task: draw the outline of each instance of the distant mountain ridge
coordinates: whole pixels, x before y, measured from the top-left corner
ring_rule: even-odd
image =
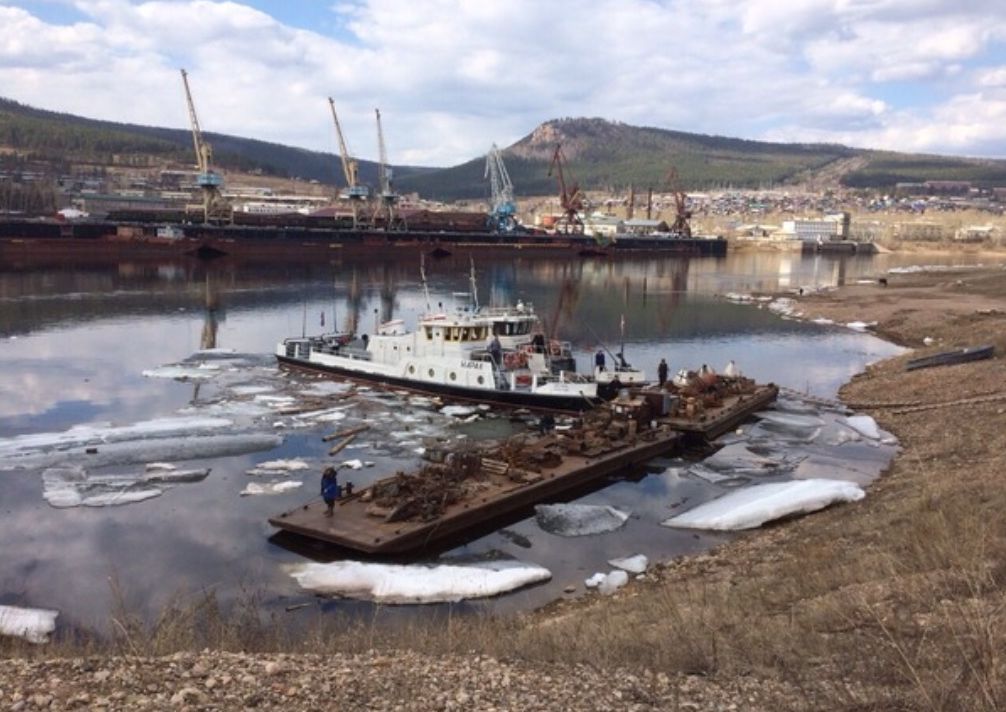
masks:
[[[191,131],[97,120],[30,107],[8,99],[0,98],[0,146],[29,152],[40,159],[53,161],[80,160],[110,161],[112,154],[146,154],[185,165],[195,165]],[[334,154],[287,146],[280,144],[205,131],[204,136],[213,148],[215,164],[220,168],[246,171],[258,169],[267,174],[282,177],[298,177],[334,185],[344,185],[339,157]],[[359,175],[364,182],[377,182],[377,163],[359,159]],[[435,170],[429,167],[394,166],[395,174],[403,176]]]
[[[1006,186],[1006,161],[894,153],[852,148],[835,144],[774,143],[637,126],[598,118],[565,118],[546,121],[502,152],[517,196],[555,195],[558,181],[548,173],[556,145],[562,145],[567,181],[588,190],[626,191],[632,185],[638,190],[669,191],[668,172],[674,167],[685,190],[717,188],[775,188],[826,180],[851,187],[886,189],[899,182],[922,182],[928,180],[966,180],[985,187]],[[194,162],[190,131],[111,122],[38,109],[0,98],[0,150],[6,147],[58,165],[72,161],[111,164],[113,155],[146,155],[160,161],[192,166]],[[217,133],[205,133],[214,150],[214,162],[221,168],[316,180],[331,185],[344,184],[338,155]],[[485,200],[488,195],[484,155],[455,166],[441,169],[415,166],[394,166],[397,190],[443,200]],[[361,182],[376,184],[377,163],[360,160]]]
[[[836,144],[774,143],[637,126],[595,118],[566,118],[547,121],[502,152],[517,195],[544,195],[557,193],[557,179],[548,175],[555,148],[561,144],[566,163],[566,183],[577,182],[581,188],[624,192],[632,185],[640,192],[652,187],[655,191],[669,191],[668,174],[673,166],[683,188],[694,191],[715,188],[775,188],[802,183],[813,183],[817,175],[849,187],[870,188],[890,188],[899,182],[922,182],[928,180],[968,180],[987,187],[1006,184],[1006,161],[903,154],[852,148]],[[399,181],[400,188],[423,186],[424,194],[442,198],[476,198],[486,195],[483,157],[457,166]]]

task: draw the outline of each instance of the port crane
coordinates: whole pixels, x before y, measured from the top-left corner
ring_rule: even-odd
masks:
[[[494,142],[486,158],[485,177],[489,179],[491,192],[491,201],[488,225],[491,230],[496,233],[513,233],[517,226],[513,186],[503,161],[501,152]]]
[[[393,182],[393,169],[388,165],[387,154],[381,121],[381,115],[379,109],[375,109],[377,128],[379,155],[378,175],[379,185],[378,205],[375,214],[375,220],[380,215],[384,215],[386,229],[390,229],[394,225],[395,215],[395,208],[400,198],[398,194],[394,193],[392,188]]]
[[[340,198],[349,200],[352,208],[354,229],[360,228],[360,205],[370,200],[370,191],[368,186],[358,184],[358,162],[349,153],[335,108],[334,100],[330,97],[328,99],[339,143],[341,160],[345,180],[347,185],[346,189],[339,194]]]
[[[568,233],[582,233],[584,229],[583,222],[580,213],[585,207],[584,195],[575,182],[570,185],[566,184],[564,165],[566,161],[561,149],[561,144],[557,144],[548,173],[550,177],[555,174],[558,181],[560,206],[563,213],[556,226],[557,231]]]
[[[674,222],[671,226],[671,232],[683,237],[691,237],[691,228],[690,224],[691,212],[687,207],[687,195],[681,187],[679,175],[675,167],[672,166],[668,172],[666,182],[673,196],[675,204],[675,218]]]
[[[210,144],[203,138],[189,86],[186,69],[180,69],[185,92],[198,168],[196,183],[201,190],[203,199],[203,221],[208,223],[215,219],[230,219],[231,208],[221,195],[222,177],[211,168],[212,150]]]

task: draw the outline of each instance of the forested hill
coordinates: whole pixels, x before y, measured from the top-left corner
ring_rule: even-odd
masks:
[[[927,180],[968,180],[987,187],[1006,184],[1006,161],[904,154],[857,149],[835,144],[801,144],[771,143],[635,126],[594,118],[565,118],[546,122],[502,152],[517,195],[543,195],[557,192],[557,178],[548,174],[555,149],[560,143],[567,163],[564,171],[567,183],[577,182],[582,188],[624,192],[631,184],[638,190],[669,190],[668,174],[672,166],[678,174],[680,186],[690,191],[717,188],[775,188],[813,181],[816,175],[828,175],[831,180],[850,187],[888,188],[899,182],[923,182]],[[485,158],[481,157],[460,165],[399,181],[400,189],[419,188],[424,194],[445,199],[483,197],[487,191],[484,178]]]
[[[96,120],[29,107],[0,97],[0,147],[28,154],[34,159],[56,163],[83,161],[110,165],[116,155],[146,155],[155,159],[189,165],[195,162],[191,133],[187,130],[163,128]],[[246,171],[259,170],[268,175],[314,179],[324,183],[343,185],[340,159],[332,154],[291,147],[279,144],[221,134],[207,132],[203,134],[213,148],[215,164],[220,168]],[[377,167],[375,162],[360,160],[360,176],[364,182],[377,182]],[[394,166],[395,175],[402,176],[433,170],[419,167]]]

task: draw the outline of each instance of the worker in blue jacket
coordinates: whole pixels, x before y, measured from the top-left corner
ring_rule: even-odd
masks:
[[[337,468],[329,466],[323,472],[321,483],[321,495],[327,507],[325,512],[325,516],[333,516],[334,508],[335,501],[341,497],[341,487],[338,483],[337,478]]]

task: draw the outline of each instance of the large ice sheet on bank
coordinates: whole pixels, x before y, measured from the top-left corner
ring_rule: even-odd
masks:
[[[48,642],[48,637],[55,629],[55,622],[58,615],[58,611],[43,609],[37,609],[12,606],[0,605],[0,635],[22,637],[30,642],[39,644]]]
[[[754,528],[773,520],[792,514],[813,512],[837,502],[858,501],[866,495],[863,489],[854,483],[839,480],[812,479],[787,482],[761,484],[734,491],[662,522],[664,526],[683,528],[722,530],[738,530]]]
[[[80,466],[49,467],[42,473],[43,485],[43,496],[50,505],[57,508],[115,506],[139,502],[156,497],[177,484],[202,481],[209,473],[209,469],[178,470],[173,468],[157,467],[141,473],[92,474]]]
[[[628,518],[629,514],[610,506],[599,506],[576,504],[555,504],[553,505],[536,505],[535,510],[536,522],[541,529],[552,534],[571,537],[603,533],[615,530],[622,526]]]
[[[467,599],[491,596],[550,579],[551,573],[541,566],[510,560],[498,560],[470,564],[414,565],[380,564],[351,561],[342,561],[325,564],[309,563],[296,566],[291,573],[301,587],[318,593],[396,604],[455,602]]]

